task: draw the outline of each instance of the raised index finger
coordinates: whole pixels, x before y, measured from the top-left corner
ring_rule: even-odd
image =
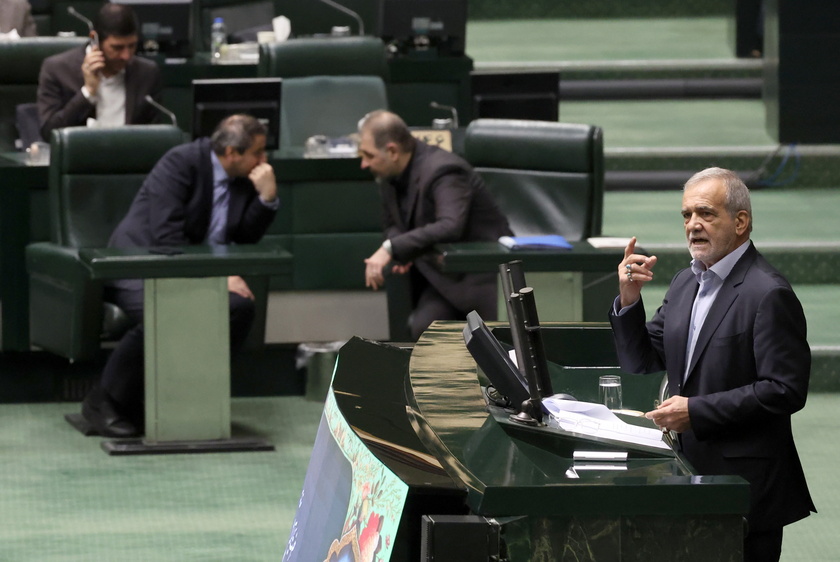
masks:
[[[624,258],[626,259],[630,257],[634,252],[635,251],[636,237],[632,237],[628,243],[628,244],[625,249]]]

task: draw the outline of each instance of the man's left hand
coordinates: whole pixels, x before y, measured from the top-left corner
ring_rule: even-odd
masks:
[[[384,280],[383,269],[392,259],[391,254],[383,248],[381,246],[372,256],[364,260],[366,267],[365,273],[366,287],[372,288],[373,290],[377,290],[384,285]]]
[[[673,396],[666,400],[654,410],[649,412],[645,413],[645,417],[652,420],[659,427],[665,431],[673,431],[680,433],[689,430],[691,426],[690,421],[688,407],[688,398],[683,396]]]
[[[277,186],[274,171],[271,165],[266,162],[262,162],[253,168],[248,177],[253,183],[262,200],[267,203],[272,202],[276,199]]]

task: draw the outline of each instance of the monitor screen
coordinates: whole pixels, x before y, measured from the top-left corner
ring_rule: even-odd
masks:
[[[507,351],[493,334],[476,311],[472,311],[467,316],[467,323],[463,331],[464,340],[467,348],[477,364],[497,390],[508,398],[513,406],[519,410],[523,401],[530,398],[528,386],[522,374],[510,358]]]
[[[558,121],[559,115],[559,87],[560,75],[558,71],[520,72],[476,71],[471,73],[471,84],[473,104],[473,118],[529,119],[533,120]]]
[[[253,116],[266,126],[268,132],[266,140],[266,150],[275,150],[279,148],[280,130],[280,110],[282,87],[282,80],[278,78],[258,78],[254,79],[227,79],[193,80],[193,138],[210,136],[221,120],[232,114],[243,113]]]
[[[454,55],[464,54],[467,17],[467,0],[380,0],[380,23],[379,36],[386,42],[394,45],[401,51],[411,49],[436,48],[441,54]]]
[[[176,58],[186,58],[192,55],[192,42],[191,38],[192,22],[191,12],[192,6],[192,0],[120,0],[120,2],[131,6],[137,15],[140,26],[140,33],[138,51],[145,54],[154,54],[159,53],[167,57]]]

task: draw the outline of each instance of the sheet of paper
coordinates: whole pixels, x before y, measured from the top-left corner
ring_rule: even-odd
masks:
[[[543,398],[543,405],[550,415],[552,421],[564,430],[593,436],[653,447],[665,450],[670,450],[670,446],[662,440],[662,431],[657,429],[641,427],[624,422],[602,404],[558,399],[553,397]]]

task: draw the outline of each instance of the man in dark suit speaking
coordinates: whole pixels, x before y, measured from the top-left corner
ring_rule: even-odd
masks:
[[[512,234],[507,221],[480,178],[462,158],[414,139],[401,117],[386,111],[375,111],[364,117],[359,125],[361,166],[370,170],[379,182],[385,240],[382,246],[366,260],[366,286],[376,290],[384,284],[383,270],[390,264],[392,273],[410,275],[414,308],[410,321],[411,336],[416,340],[432,321],[464,319],[468,312],[476,310],[486,319],[495,319],[497,311],[496,273],[487,273],[452,275],[442,273],[435,265],[429,251],[438,243],[469,241],[495,241],[501,236]]]
[[[646,415],[664,430],[678,432],[677,444],[699,474],[729,474],[742,476],[750,485],[749,525],[744,545],[746,561],[763,562],[780,559],[783,526],[802,519],[815,510],[793,440],[790,415],[804,407],[808,389],[811,357],[802,307],[787,280],[762,257],[751,242],[752,218],[749,190],[734,172],[712,167],[696,174],[685,183],[682,205],[685,232],[692,259],[691,266],[675,275],[660,308],[646,325],[641,288],[652,279],[656,258],[635,253],[635,237],[628,245],[619,268],[620,293],[609,315],[622,369],[632,373],[667,371],[671,397]]]
[[[210,138],[202,138],[174,148],[165,154],[146,178],[125,217],[116,228],[109,241],[109,247],[174,247],[202,244],[247,244],[259,242],[273,220],[279,205],[275,175],[265,156],[266,128],[255,119],[246,115],[233,115],[222,121]],[[106,288],[106,299],[118,305],[136,325],[126,333],[113,352],[104,368],[99,386],[89,393],[82,404],[82,415],[100,434],[113,437],[126,437],[138,434],[142,418],[143,376],[143,285],[140,279],[116,281]],[[245,281],[238,275],[228,277],[231,345],[234,349],[245,340],[254,316],[253,295]]]

